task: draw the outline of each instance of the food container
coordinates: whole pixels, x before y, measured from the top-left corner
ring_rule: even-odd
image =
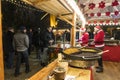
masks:
[[[54,74],[55,80],[64,80],[65,76],[65,72],[66,72],[64,68],[58,67],[57,66],[54,70]]]

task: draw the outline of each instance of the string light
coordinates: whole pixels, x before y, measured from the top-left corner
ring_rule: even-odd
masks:
[[[76,13],[78,15],[82,22],[82,27],[85,27],[86,21],[84,16],[83,13],[82,13],[74,0],[66,0],[67,2]]]
[[[42,12],[43,12],[43,11],[32,6],[20,0],[3,0],[1,1],[8,2],[22,8],[28,9],[33,11]]]

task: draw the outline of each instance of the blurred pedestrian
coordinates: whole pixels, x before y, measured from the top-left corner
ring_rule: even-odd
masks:
[[[53,37],[52,36],[54,35],[51,34],[52,28],[50,27],[49,26],[45,32],[44,30],[44,37],[43,35],[44,39],[43,37],[44,43],[43,49],[44,47],[43,52],[41,56],[41,64],[42,66],[46,66],[48,64],[49,60],[48,47],[52,45],[54,41]]]
[[[16,77],[20,75],[20,68],[22,56],[24,57],[25,63],[25,67],[26,65],[25,71],[26,73],[30,72],[29,62],[28,55],[29,41],[28,35],[26,33],[26,28],[23,26],[21,26],[18,31],[14,36],[13,42],[14,48],[17,54],[16,63],[15,71],[14,76]]]
[[[8,27],[8,30],[6,36],[6,48],[5,48],[7,52],[6,61],[6,67],[9,69],[13,68],[14,60],[14,56],[15,52],[14,51],[13,44],[11,43],[13,43],[14,29],[13,27]]]
[[[86,30],[86,28],[80,28],[81,33],[82,35],[79,40],[79,43],[83,46],[88,46],[89,38],[89,34]]]

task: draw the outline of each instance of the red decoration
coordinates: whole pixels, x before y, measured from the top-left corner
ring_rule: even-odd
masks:
[[[109,23],[110,21],[111,20],[106,20],[106,23]]]
[[[90,3],[89,5],[89,9],[91,9],[95,8],[95,4],[94,3]]]
[[[88,21],[88,24],[92,23],[90,22],[92,21]]]
[[[119,14],[119,11],[115,11],[114,14],[117,15]]]
[[[112,6],[116,6],[119,5],[118,1],[116,0],[113,2],[112,1]]]
[[[90,16],[93,17],[94,15],[94,13],[91,13]]]
[[[94,24],[98,23],[96,22],[98,21],[94,21]]]
[[[103,23],[105,21],[100,21],[100,23]]]
[[[110,12],[106,12],[106,16],[110,16]]]
[[[97,16],[101,16],[101,13],[99,12],[98,11]]]
[[[118,23],[118,19],[117,21],[115,18],[114,23]]]
[[[104,8],[105,6],[105,2],[103,1],[102,0],[99,4],[99,8]]]

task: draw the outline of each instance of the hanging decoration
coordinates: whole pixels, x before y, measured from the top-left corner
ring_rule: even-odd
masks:
[[[101,25],[104,21],[100,21]]]
[[[97,14],[98,17],[102,15],[101,14],[99,11]]]
[[[96,22],[98,21],[94,21],[94,24],[98,23]]]
[[[88,23],[86,24],[91,25],[120,25],[119,20],[117,19],[113,20],[108,20],[104,21],[106,20],[102,21],[104,20],[96,21],[88,21]]]
[[[102,13],[103,14],[107,15],[105,16],[110,16],[110,14],[113,14],[117,16],[118,14],[119,16],[119,11],[115,11],[115,12],[110,13],[112,12],[108,12]],[[93,17],[95,15],[99,17],[102,16],[100,15],[102,14],[100,12],[96,13],[91,13],[86,15],[89,16]]]
[[[115,11],[114,14],[117,16],[119,13],[119,11]]]
[[[92,23],[90,22],[92,21],[88,21],[88,24]]]
[[[112,6],[116,6],[119,5],[118,1],[116,0],[113,2],[112,1]]]
[[[94,15],[94,13],[91,13],[90,16],[93,17]]]
[[[95,4],[94,3],[90,3],[89,5],[89,9],[94,9],[95,8]]]
[[[55,16],[51,14],[50,15],[50,25],[51,27],[55,27],[56,25],[56,16]]]
[[[102,0],[99,4],[99,8],[104,8],[105,6],[105,2],[103,1]]]
[[[110,21],[111,20],[106,20],[107,25]]]
[[[113,22],[116,24],[117,22],[118,24],[118,20],[116,18]]]
[[[113,20],[101,20],[97,21],[97,20],[92,21],[88,21],[87,24],[92,26],[99,25],[120,25],[120,22],[119,24],[120,20],[116,19]]]
[[[106,12],[106,16],[110,16],[110,12]]]

